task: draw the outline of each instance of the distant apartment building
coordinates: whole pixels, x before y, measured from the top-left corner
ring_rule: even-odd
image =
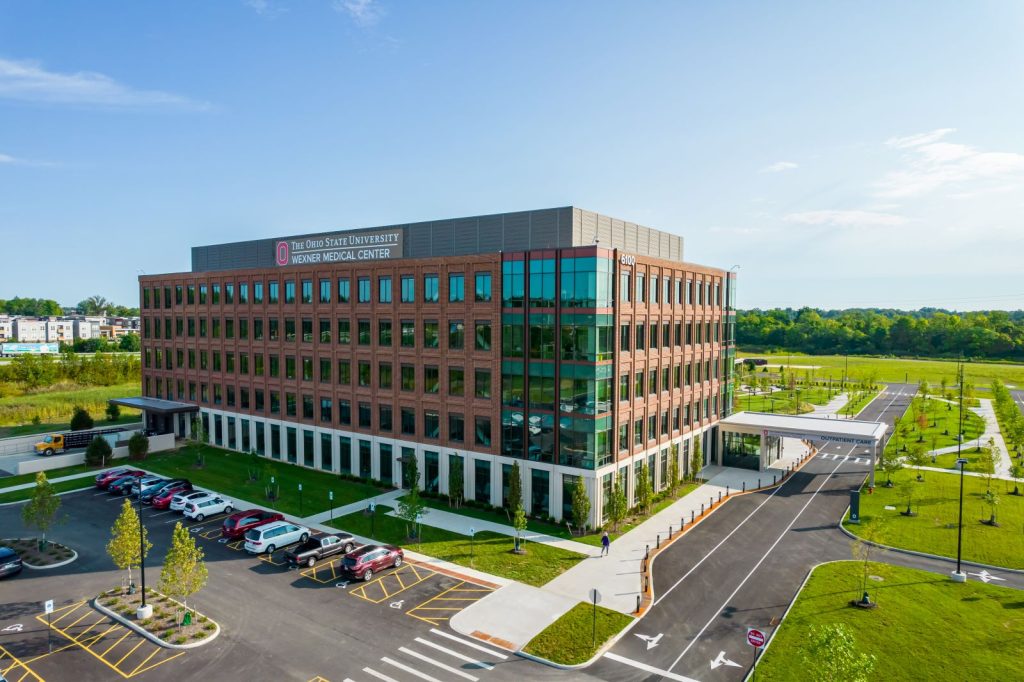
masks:
[[[73,316],[38,318],[33,317],[11,316],[0,317],[0,342],[16,339],[23,343],[52,343],[71,344],[76,341],[100,338],[115,340],[129,333],[139,333],[139,318],[88,316]]]
[[[705,439],[705,461],[717,459],[716,423],[731,407],[735,274],[683,261],[682,237],[572,207],[566,207],[192,248],[191,272],[140,276],[144,396],[198,405],[205,432],[215,445],[327,471],[357,475],[401,488],[416,485],[434,493],[447,493],[450,472],[461,466],[467,498],[493,505],[506,504],[514,464],[519,463],[525,507],[531,514],[559,519],[571,517],[571,489],[581,477],[592,501],[591,525],[600,524],[615,474],[621,477],[632,505],[637,481],[644,470],[658,491],[667,485],[672,459],[686,473],[694,438]],[[408,481],[404,472],[413,457],[418,462],[419,481]],[[184,437],[191,429],[183,414],[171,428]]]
[[[0,342],[6,342],[14,338],[13,333],[13,321],[10,317],[0,316]]]
[[[17,317],[13,319],[13,325],[12,329],[14,338],[23,343],[43,343],[47,342],[47,321],[44,319]]]

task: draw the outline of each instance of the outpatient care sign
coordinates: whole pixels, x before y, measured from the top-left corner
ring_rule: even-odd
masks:
[[[403,233],[402,229],[377,232],[343,233],[305,238],[278,241],[275,246],[275,262],[279,266],[382,260],[402,257]]]

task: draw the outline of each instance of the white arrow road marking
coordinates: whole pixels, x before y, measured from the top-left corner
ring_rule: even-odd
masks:
[[[17,623],[18,624],[13,624],[3,628],[2,632],[21,632],[23,629],[23,624]]]
[[[980,573],[969,573],[969,575],[975,575],[986,584],[992,581],[1005,581],[1005,579],[1001,577],[991,574],[986,570],[983,569]]]
[[[401,609],[403,605],[404,601],[405,600],[396,600],[398,601],[394,601],[390,602],[389,606],[394,609]]]
[[[710,666],[713,670],[723,665],[734,667],[741,667],[740,664],[733,661],[725,657],[725,652],[721,650],[716,658],[710,662]]]
[[[663,636],[663,633],[659,633],[658,635],[654,636],[645,635],[641,634],[636,634],[637,637],[645,641],[647,646],[647,651],[659,645],[660,640]]]

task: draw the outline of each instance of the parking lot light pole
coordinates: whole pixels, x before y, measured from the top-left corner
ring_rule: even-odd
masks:
[[[146,600],[145,567],[145,556],[146,552],[145,543],[145,538],[142,503],[142,486],[140,480],[139,484],[138,507],[138,511],[140,534],[140,562],[141,598],[141,604],[136,614],[138,620],[144,620],[149,618],[152,614],[152,607],[147,605]]]
[[[373,502],[369,502],[368,508],[371,518],[371,537],[375,538],[375,516],[376,504]]]
[[[300,513],[299,516],[301,517],[303,516],[302,509],[302,483],[298,484],[299,506]]]
[[[962,552],[962,532],[963,524],[962,520],[963,504],[964,469],[967,459],[961,457],[962,441],[963,395],[963,366],[961,365],[960,370],[961,374],[960,379],[960,423],[958,433],[958,445],[957,449],[958,457],[956,461],[960,468],[960,481],[959,502],[958,525],[957,562],[956,570],[951,577],[954,582],[966,582],[966,575],[962,570],[961,562]]]
[[[330,519],[333,523],[333,511],[334,507],[333,502],[333,491],[329,491],[330,511]]]

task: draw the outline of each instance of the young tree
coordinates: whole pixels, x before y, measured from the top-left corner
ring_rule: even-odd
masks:
[[[93,428],[94,422],[88,411],[79,405],[74,408],[72,417],[70,423],[70,430],[75,431],[88,430]]]
[[[890,451],[886,449],[882,452],[880,464],[882,471],[886,474],[887,478],[885,486],[889,488],[893,487],[892,475],[893,476],[903,469],[903,462],[896,450]]]
[[[861,539],[851,540],[851,551],[854,561],[863,562],[862,588],[861,604],[870,604],[870,598],[868,592],[868,584],[870,560],[882,550],[877,544],[882,538],[882,532],[883,517],[874,517],[862,524],[859,533]]]
[[[703,464],[702,441],[701,437],[699,435],[692,440],[692,449],[690,463],[690,474],[691,480],[696,480],[698,475],[702,468]]]
[[[914,494],[916,490],[914,481],[906,480],[899,484],[899,495],[905,500],[907,507],[905,511],[900,513],[901,515],[909,517],[916,516],[916,513],[912,509],[912,505]]]
[[[979,463],[981,464],[984,478],[986,482],[986,490],[991,490],[992,481],[995,475],[996,464],[1001,460],[1001,450],[996,444],[994,437],[989,439],[987,449],[983,449],[979,456]]]
[[[119,419],[121,415],[120,408],[117,404],[113,403],[108,403],[106,409],[107,421],[113,422]]]
[[[112,454],[112,449],[109,443],[101,436],[95,436],[87,447],[85,454],[85,463],[90,466],[106,466]]]
[[[420,518],[425,512],[426,506],[421,497],[418,483],[419,479],[418,462],[414,456],[407,460],[403,460],[403,473],[410,487],[408,493],[399,499],[397,514],[406,524],[406,537],[418,537],[415,528]]]
[[[572,491],[572,513],[573,521],[580,531],[585,531],[588,525],[591,507],[591,503],[582,476],[577,476]]]
[[[460,456],[450,461],[448,481],[448,501],[451,508],[460,508],[464,497],[464,480],[463,461]]]
[[[620,522],[624,519],[628,511],[628,501],[621,473],[617,473],[613,474],[614,478],[611,495],[606,504],[606,515],[609,521],[612,525],[613,531],[617,532],[619,527]]]
[[[140,460],[144,459],[148,452],[149,448],[149,440],[142,432],[137,432],[130,437],[128,444],[129,456],[134,460]]]
[[[949,384],[948,380],[944,375],[940,380],[940,392],[942,396],[948,400],[950,396],[948,390]]]
[[[188,611],[187,599],[199,591],[206,585],[208,574],[204,561],[204,553],[196,544],[194,536],[179,521],[174,528],[170,547],[164,561],[160,576],[159,585],[160,591],[170,597],[181,601]]]
[[[1019,461],[1013,463],[1010,468],[1010,474],[1013,479],[1015,484],[1014,488],[1013,495],[1018,496],[1020,495],[1019,486],[1019,482],[1024,476],[1024,466]]]
[[[807,678],[822,682],[867,682],[874,669],[876,658],[872,655],[857,652],[855,640],[847,625],[839,623],[812,626],[810,635],[803,644],[803,659]]]
[[[43,533],[39,545],[41,549],[47,546],[46,531],[58,522],[56,516],[62,500],[55,493],[44,472],[38,472],[36,476],[35,485],[32,496],[22,510],[22,519],[26,526],[38,528]]]
[[[928,382],[924,380],[922,380],[919,385],[918,390],[922,397],[922,403],[925,409],[927,408],[927,403],[930,393],[930,386]]]
[[[140,520],[135,509],[129,499],[124,499],[121,512],[110,532],[112,536],[106,547],[108,554],[119,569],[123,570],[127,569],[128,584],[132,584],[132,567],[139,565],[152,546],[148,539],[148,532],[144,526],[140,527]],[[140,545],[140,529],[142,534],[142,540]]]
[[[678,449],[670,457],[668,471],[668,484],[670,495],[674,496],[679,486],[680,472],[678,459]],[[675,449],[677,446],[673,446]]]
[[[201,419],[197,417],[192,420],[190,438],[191,444],[195,451],[196,455],[196,468],[202,468],[205,463],[205,446],[208,441],[208,435]]]
[[[250,450],[247,465],[247,476],[249,481],[258,481],[260,477],[260,458],[255,450]]]
[[[526,553],[522,548],[522,535],[527,527],[527,518],[526,513],[521,504],[514,508],[513,517],[513,527],[516,532],[514,540],[514,553]]]
[[[650,477],[650,471],[645,461],[641,467],[641,471],[635,486],[635,492],[636,502],[642,513],[649,513],[652,496],[652,487]]]
[[[999,495],[997,491],[989,489],[984,495],[984,502],[990,509],[990,518],[985,523],[991,526],[998,526],[996,515],[997,508],[1000,501]]]
[[[924,442],[924,431],[928,426],[928,419],[927,415],[923,410],[917,414],[916,419],[919,435],[917,442],[922,443]]]
[[[518,462],[514,462],[510,471],[509,492],[507,503],[510,511],[523,507],[521,472]]]
[[[924,445],[916,442],[912,447],[908,456],[909,463],[915,467],[926,467],[929,463],[927,452]],[[917,468],[917,477],[919,481],[924,481],[923,469]]]

